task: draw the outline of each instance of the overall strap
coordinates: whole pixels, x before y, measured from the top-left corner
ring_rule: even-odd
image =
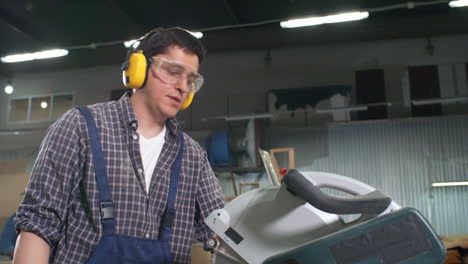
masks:
[[[167,201],[166,210],[162,218],[161,228],[162,234],[159,236],[164,240],[169,240],[172,225],[174,221],[175,217],[175,205],[177,190],[181,168],[182,160],[184,149],[184,138],[183,134],[181,130],[179,130],[178,135],[180,141],[180,145],[178,153],[176,158],[171,167],[170,178],[169,192]]]
[[[115,234],[115,222],[113,212],[113,204],[110,189],[109,187],[107,174],[104,157],[97,128],[91,113],[86,106],[78,106],[76,107],[84,117],[87,125],[88,135],[89,136],[93,162],[95,169],[95,174],[100,204],[101,221],[102,221],[104,234]]]

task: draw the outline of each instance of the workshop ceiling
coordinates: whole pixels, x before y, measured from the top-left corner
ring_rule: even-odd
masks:
[[[125,55],[125,47],[121,44],[98,46],[104,43],[133,39],[156,27],[180,26],[193,31],[203,30],[204,35],[202,39],[210,53],[228,51],[320,45],[331,43],[436,36],[440,35],[468,33],[468,8],[450,8],[446,1],[411,1],[417,5],[410,9],[405,6],[407,2],[388,0],[357,0],[353,1],[337,0],[320,1],[306,0],[273,0],[265,1],[243,0],[200,0],[196,1],[182,0],[165,1],[151,0],[2,0],[0,10],[0,56],[12,54],[38,51],[46,49],[74,47],[84,45],[79,49],[71,49],[68,56],[52,59],[8,64],[0,63],[0,74],[7,76],[19,72],[46,71],[64,68],[85,67],[120,63]],[[278,20],[310,16],[318,16],[350,11],[371,10],[368,20],[291,29],[281,29]],[[403,3],[403,8],[390,8]],[[88,48],[94,44],[98,44],[96,48]]]

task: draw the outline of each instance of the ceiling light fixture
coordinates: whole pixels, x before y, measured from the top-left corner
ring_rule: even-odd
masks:
[[[6,85],[4,89],[5,93],[8,94],[12,94],[14,90],[13,86],[11,85]]]
[[[468,6],[468,0],[458,0],[456,1],[451,1],[449,2],[449,6],[453,8],[459,7],[463,7]]]
[[[468,181],[463,181],[459,182],[440,182],[432,183],[432,187],[439,187],[456,186],[468,186]]]
[[[64,49],[54,49],[52,50],[48,50],[37,52],[20,54],[8,55],[4,57],[1,57],[1,61],[4,63],[11,63],[27,61],[35,60],[39,59],[43,59],[59,57],[67,55],[69,53],[68,50]]]
[[[44,101],[43,102],[42,101],[40,105],[42,109],[46,109],[48,105],[48,103]]]
[[[291,28],[309,26],[325,24],[332,23],[336,23],[366,19],[369,15],[369,12],[351,12],[349,13],[344,13],[319,17],[311,17],[307,18],[290,20],[286,21],[280,22],[281,28]]]

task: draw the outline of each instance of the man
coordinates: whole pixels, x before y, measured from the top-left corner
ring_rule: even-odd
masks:
[[[195,239],[206,241],[210,233],[203,220],[213,210],[223,206],[221,189],[202,149],[193,139],[182,133],[174,117],[180,108],[186,108],[204,80],[197,71],[204,56],[204,49],[200,42],[188,32],[179,28],[155,29],[141,39],[137,48],[130,50],[123,68],[125,85],[136,89],[131,97],[125,95],[118,101],[93,105],[86,108],[72,109],[66,113],[50,127],[40,149],[27,189],[24,201],[18,209],[15,224],[20,233],[13,263],[150,263],[188,263],[190,259],[191,241]]]

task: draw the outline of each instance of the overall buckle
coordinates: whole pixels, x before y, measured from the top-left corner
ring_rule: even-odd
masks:
[[[100,207],[101,219],[103,220],[114,219],[113,210],[113,202],[111,201],[106,201],[104,202],[100,202]]]
[[[173,222],[175,217],[175,212],[177,212],[173,209],[169,209],[171,208],[167,209],[166,213],[164,218],[163,227],[172,227]]]

